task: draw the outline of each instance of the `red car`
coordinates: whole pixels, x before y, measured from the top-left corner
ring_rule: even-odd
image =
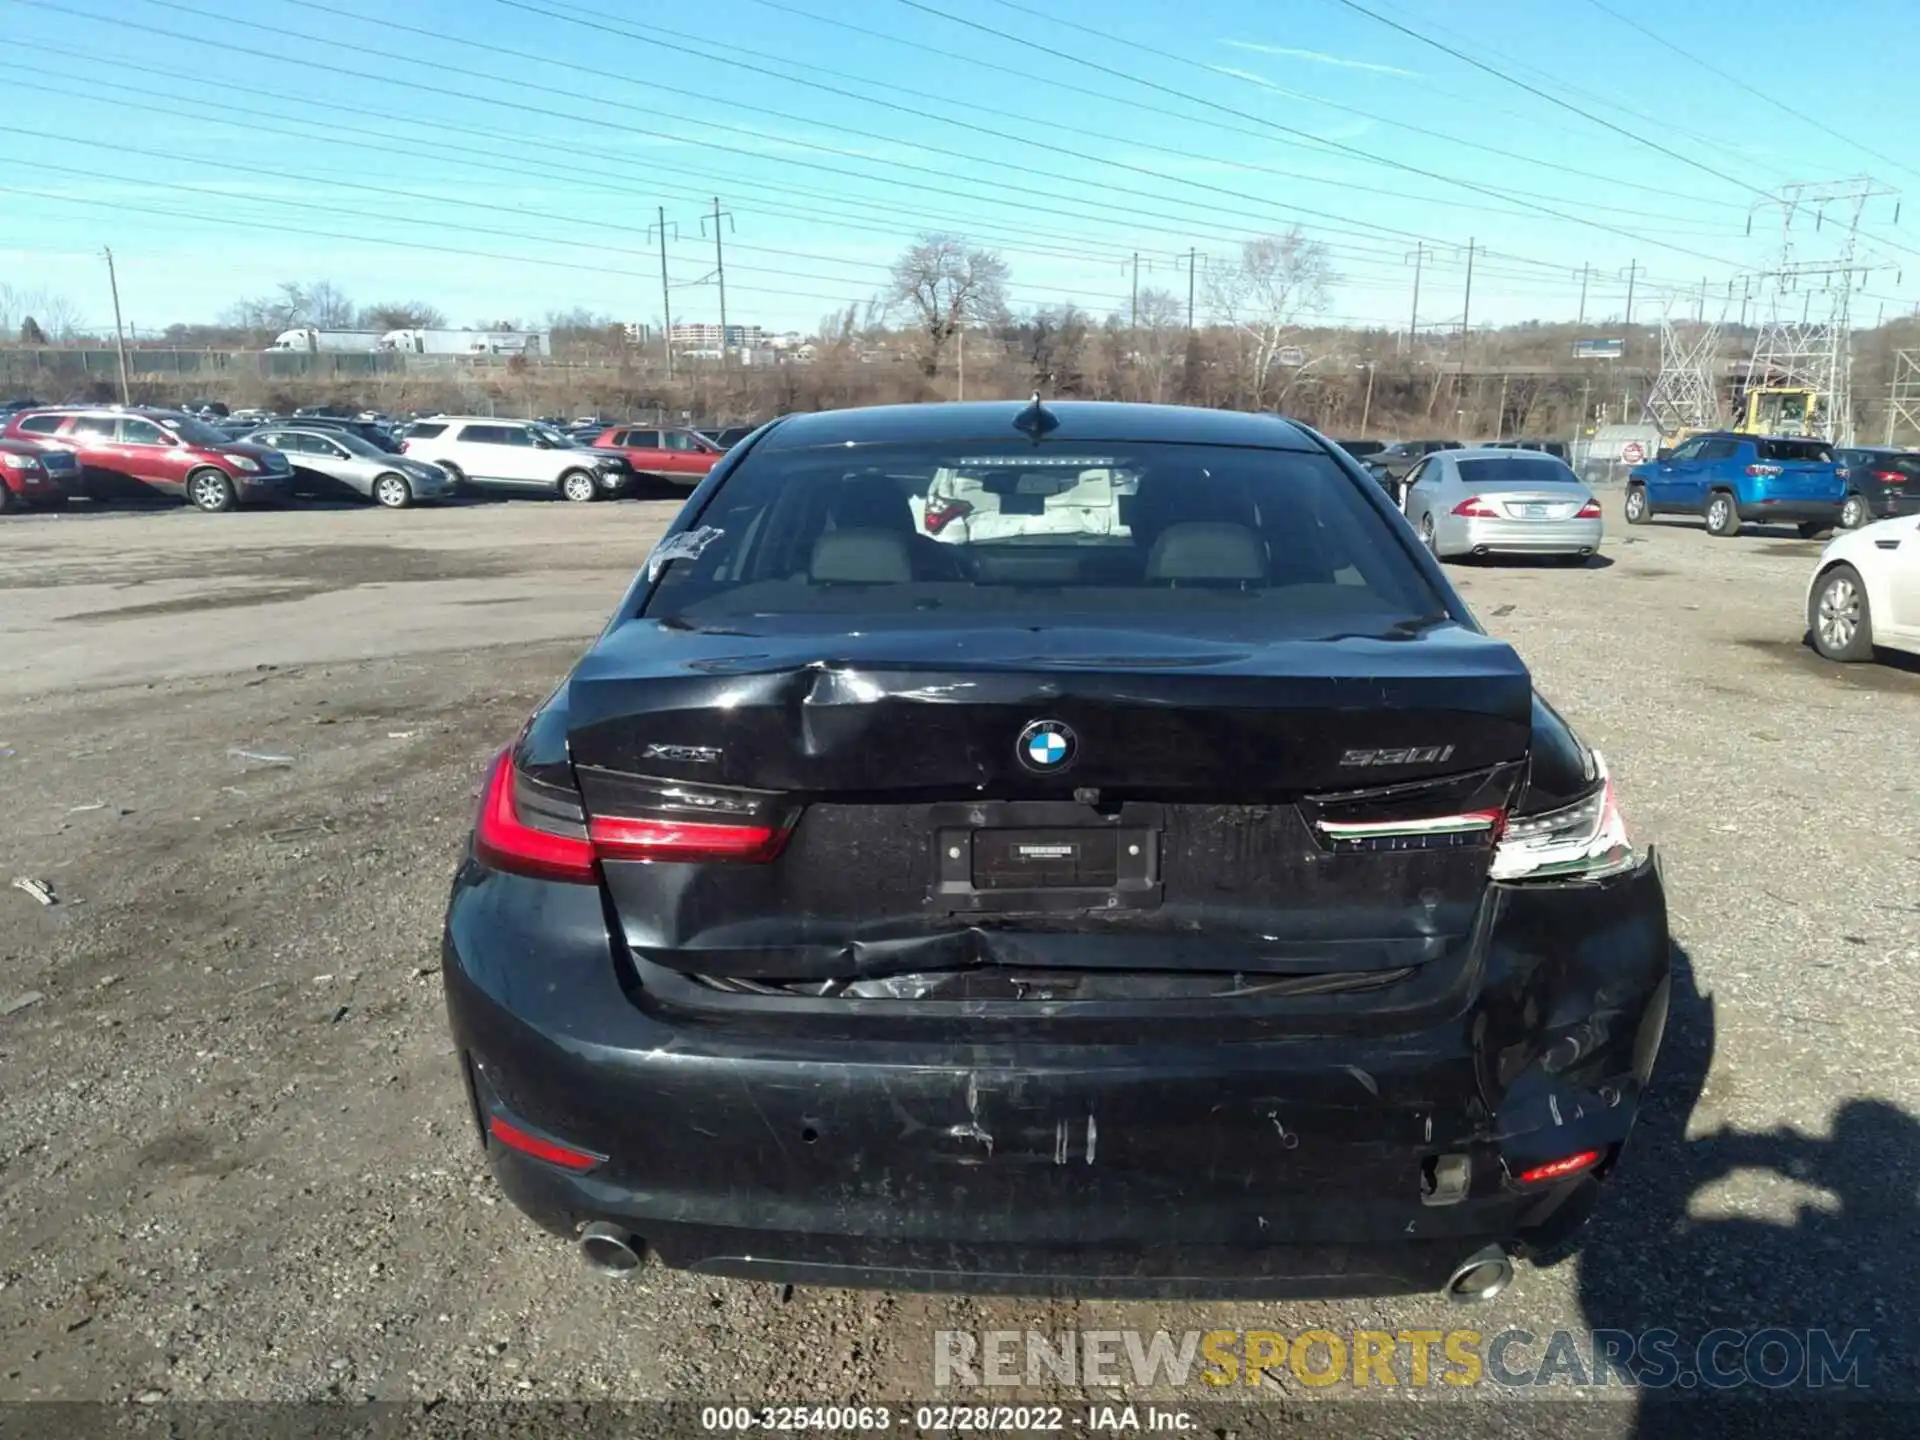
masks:
[[[635,474],[655,477],[691,488],[698,485],[726,453],[704,437],[689,429],[616,426],[603,431],[591,442],[594,447],[614,450],[625,456]]]
[[[78,484],[79,468],[72,455],[57,448],[22,439],[0,438],[0,513],[28,506],[53,505],[62,503],[70,489]]]
[[[95,499],[157,493],[182,498],[205,512],[228,511],[239,503],[290,498],[295,477],[289,460],[276,450],[227,438],[202,422],[179,412],[153,409],[76,408],[22,411],[12,416],[0,436],[62,449],[75,456],[81,471],[76,487]]]

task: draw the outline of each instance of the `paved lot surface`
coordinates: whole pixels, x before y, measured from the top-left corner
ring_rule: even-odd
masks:
[[[1881,1383],[1913,1389],[1920,1228],[1920,797],[1920,669],[1827,667],[1801,646],[1803,589],[1818,545],[1759,530],[1717,543],[1692,526],[1615,527],[1601,559],[1585,569],[1463,565],[1452,572],[1487,625],[1519,646],[1545,690],[1613,760],[1637,834],[1662,846],[1685,971],[1656,1105],[1582,1254],[1549,1269],[1526,1269],[1498,1305],[1461,1312],[1429,1297],[1376,1305],[1054,1303],[783,1290],[651,1271],[625,1286],[600,1281],[498,1199],[475,1150],[450,1063],[436,969],[439,913],[482,761],[552,686],[614,605],[672,506],[643,502],[577,508],[525,502],[434,511],[32,516],[0,522],[0,874],[50,881],[62,904],[0,890],[0,1098],[0,1398],[213,1398],[905,1400],[930,1398],[936,1329],[1525,1328],[1542,1339],[1513,1358],[1537,1367],[1556,1328],[1675,1329],[1683,1352],[1714,1325],[1873,1331]],[[1648,1433],[1616,1388],[1528,1418],[1548,1428]],[[1287,1375],[1232,1398],[1298,1402],[1310,1430],[1351,1428]],[[1513,1406],[1471,1405],[1449,1417],[1476,1427]]]

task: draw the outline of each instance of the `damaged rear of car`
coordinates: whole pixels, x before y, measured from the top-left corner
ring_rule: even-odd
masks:
[[[907,407],[782,420],[715,467],[589,654],[493,765],[446,919],[448,1005],[482,1145],[515,1203],[607,1270],[658,1260],[710,1273],[818,1284],[1083,1295],[1332,1296],[1435,1290],[1481,1299],[1505,1285],[1513,1253],[1559,1242],[1585,1217],[1629,1134],[1665,1026],[1667,917],[1656,860],[1630,843],[1605,764],[1537,694],[1517,654],[1481,631],[1379,489],[1307,433],[1277,418],[1145,406]],[[993,526],[927,525],[928,503],[960,499],[958,476],[998,498]],[[1062,524],[1057,496],[1102,519]]]

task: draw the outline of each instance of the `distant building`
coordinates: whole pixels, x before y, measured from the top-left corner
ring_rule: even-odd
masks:
[[[757,349],[766,343],[762,326],[729,324],[725,328],[723,341],[722,327],[717,324],[678,322],[671,327],[672,342],[677,350],[720,351],[723,346],[728,349]]]

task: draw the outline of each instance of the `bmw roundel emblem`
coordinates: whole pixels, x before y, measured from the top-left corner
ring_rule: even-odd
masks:
[[[1029,724],[1021,731],[1016,747],[1017,758],[1024,767],[1036,773],[1058,773],[1070,766],[1077,754],[1078,742],[1074,732],[1063,723],[1051,720],[1040,720]]]

